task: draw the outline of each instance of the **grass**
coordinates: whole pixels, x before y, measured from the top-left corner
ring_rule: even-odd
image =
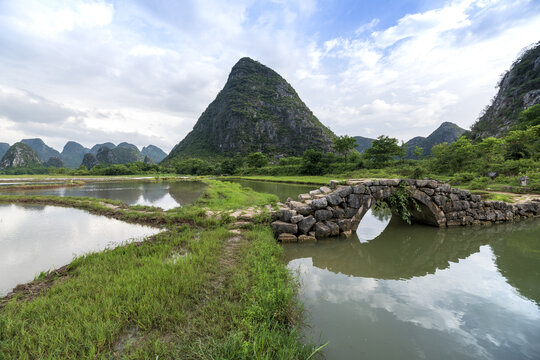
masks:
[[[196,204],[165,212],[150,207],[128,206],[118,201],[84,198],[73,198],[0,196],[0,202],[42,202],[82,208],[126,219],[155,218],[162,215],[167,230],[141,243],[134,243],[76,258],[56,277],[44,272],[35,278],[35,283],[50,281],[52,287],[31,300],[22,293],[15,295],[0,311],[0,359],[94,359],[98,358],[155,359],[179,358],[194,359],[246,359],[307,358],[314,353],[314,346],[300,341],[301,308],[296,299],[296,283],[280,260],[281,250],[269,227],[253,226],[243,235],[232,234],[225,222],[209,221],[190,222],[185,220],[204,215],[203,206],[216,211],[277,202],[276,196],[253,192],[237,184],[208,180],[208,190]]]
[[[330,180],[346,181],[349,177],[339,176],[229,176],[227,177],[221,177],[224,179],[230,178],[231,179],[237,179],[256,180],[274,182],[280,182],[302,184],[324,185],[328,186]]]

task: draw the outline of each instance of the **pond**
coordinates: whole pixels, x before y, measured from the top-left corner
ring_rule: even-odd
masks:
[[[205,183],[194,181],[169,181],[155,182],[133,181],[120,181],[116,182],[101,182],[89,183],[81,186],[49,188],[45,189],[12,190],[1,192],[5,194],[36,195],[71,196],[101,198],[120,200],[129,205],[144,205],[160,207],[166,210],[176,207],[193,203],[199,198],[206,188]]]
[[[285,202],[289,196],[294,200],[298,200],[298,195],[302,193],[309,193],[309,191],[316,189],[317,185],[296,184],[260,181],[239,179],[227,179],[223,181],[227,181],[237,183],[243,186],[252,188],[255,192],[269,193],[277,195],[280,201]]]
[[[324,351],[328,359],[540,359],[540,221],[535,219],[486,227],[466,227],[441,229],[422,225],[409,225],[387,214],[372,215],[370,211],[361,222],[356,236],[331,240],[324,240],[314,244],[284,244],[284,260],[290,269],[297,273],[301,282],[300,300],[305,304],[308,324],[312,327],[305,335],[321,342],[329,342]]]
[[[101,216],[93,215],[81,210],[51,206],[31,205],[0,205],[0,296],[4,296],[18,284],[30,281],[41,272],[57,268],[69,263],[74,257],[121,244],[128,241],[141,240],[145,237],[155,234],[161,230],[151,227],[131,224]]]

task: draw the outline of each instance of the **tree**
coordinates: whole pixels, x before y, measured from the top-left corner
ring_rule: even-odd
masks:
[[[310,149],[305,151],[302,157],[301,173],[307,175],[322,175],[324,168],[322,160],[323,160],[323,156],[322,152]]]
[[[347,160],[347,156],[350,151],[354,149],[357,145],[357,141],[354,137],[350,137],[347,135],[342,135],[344,136],[339,136],[334,140],[333,149],[339,154],[345,157],[346,162]]]
[[[395,157],[404,157],[403,151],[405,150],[403,146],[398,145],[398,140],[384,135],[382,135],[372,142],[372,146],[364,151],[365,156],[374,162],[380,165],[385,163],[391,160]]]
[[[265,155],[261,152],[256,152],[254,153],[250,153],[247,157],[247,162],[249,167],[253,167],[258,168],[265,166],[268,164],[268,159],[266,155]]]
[[[417,159],[418,159],[423,155],[424,149],[421,147],[417,146],[416,146],[414,151],[413,149],[413,154],[416,158]]]

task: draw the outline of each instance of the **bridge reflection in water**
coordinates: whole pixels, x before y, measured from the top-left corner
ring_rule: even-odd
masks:
[[[298,270],[302,285],[301,300],[305,303],[309,321],[313,328],[310,334],[330,343],[327,348],[328,358],[352,358],[361,354],[366,358],[517,358],[540,358],[540,241],[540,221],[536,219],[490,226],[443,228],[405,224],[395,217],[389,220],[380,219],[379,234],[369,241],[360,242],[363,234],[347,238],[323,240],[313,244],[283,244],[285,261],[291,270]]]

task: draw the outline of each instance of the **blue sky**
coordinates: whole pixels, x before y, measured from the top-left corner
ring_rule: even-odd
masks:
[[[426,136],[444,121],[451,121],[468,129],[495,94],[497,81],[524,48],[540,40],[540,2],[531,0],[379,1],[286,0],[264,1],[171,1],[0,0],[0,141],[13,143],[23,138],[39,137],[60,150],[67,140],[75,140],[87,146],[106,141],[129,141],[141,147],[153,143],[168,151],[191,130],[197,119],[223,86],[231,67],[243,56],[249,56],[274,69],[289,81],[320,120],[338,134],[359,135],[373,137],[383,134],[406,140],[418,135]]]

